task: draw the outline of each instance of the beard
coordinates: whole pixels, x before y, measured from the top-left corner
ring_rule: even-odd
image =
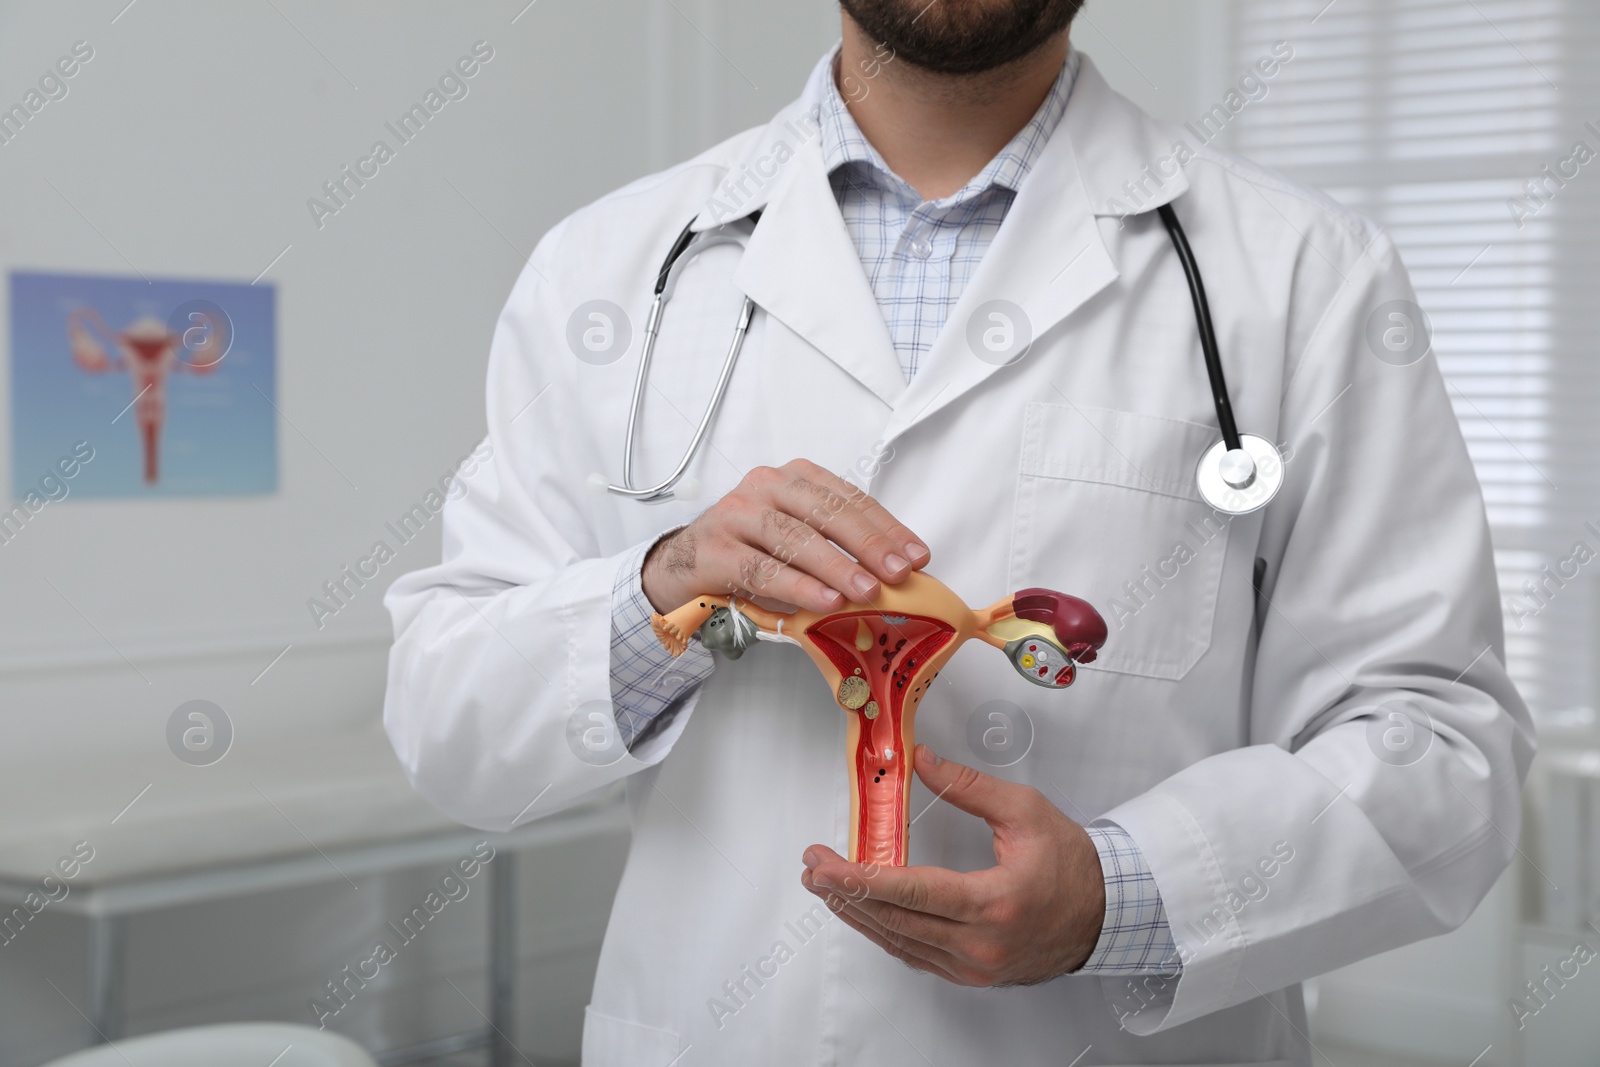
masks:
[[[1025,56],[1068,27],[1084,0],[840,0],[841,7],[871,39],[892,50],[896,57],[935,74],[964,75],[989,71]]]

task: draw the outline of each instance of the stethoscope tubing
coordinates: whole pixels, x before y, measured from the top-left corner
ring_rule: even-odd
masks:
[[[663,481],[649,488],[633,488],[633,466],[635,437],[655,344],[674,283],[674,272],[695,241],[692,219],[676,237],[658,272],[643,339],[643,348],[630,403],[621,485],[607,485],[609,492],[646,502],[667,500],[699,450],[722,404],[754,312],[754,303],[748,296],[744,297],[735,330],[709,403],[680,462]],[[1170,202],[1156,208],[1183,269],[1190,293],[1215,410],[1226,451],[1233,456],[1246,457],[1235,419],[1203,280],[1185,232]],[[759,222],[760,210],[749,215],[753,224]],[[702,242],[701,249],[715,242]]]
[[[1164,203],[1157,208],[1186,276],[1200,336],[1201,345],[1221,434],[1228,450],[1241,449],[1241,441],[1232,409],[1203,281],[1185,233],[1170,203]]]
[[[674,282],[674,271],[694,240],[692,219],[676,238],[658,273],[643,338],[641,359],[631,399],[625,441],[622,485],[607,485],[609,492],[646,502],[665,500],[687,470],[720,410],[754,313],[754,301],[743,296],[738,321],[709,403],[680,462],[668,476],[655,486],[640,489],[633,486],[633,466],[635,435],[656,342]],[[760,211],[751,214],[752,222],[759,221]],[[708,241],[699,246],[701,251],[716,242]]]

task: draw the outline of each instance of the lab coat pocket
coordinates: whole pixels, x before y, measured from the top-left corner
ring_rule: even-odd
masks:
[[[1181,679],[1209,648],[1229,528],[1228,521],[1201,502],[1193,475],[1199,458],[1218,432],[1202,424],[1119,410],[1032,402],[1025,410],[1009,569],[1010,589],[1041,585],[1088,599],[1105,616],[1110,634],[1093,668],[1159,679]]]
[[[680,1052],[680,1038],[674,1032],[616,1018],[597,1011],[592,1006],[586,1007],[581,1056],[582,1067],[636,1067],[674,1063]]]

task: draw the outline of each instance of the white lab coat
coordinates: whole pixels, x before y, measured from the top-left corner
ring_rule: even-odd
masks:
[[[1462,922],[1509,861],[1533,739],[1527,711],[1507,678],[1490,544],[1478,486],[1433,356],[1404,367],[1376,358],[1367,334],[1374,308],[1414,295],[1389,238],[1337,204],[1139,112],[1085,60],[1064,116],[914,381],[907,383],[829,188],[817,138],[801,117],[820,83],[771,122],[581,209],[546,235],[514,288],[493,338],[487,394],[492,460],[446,510],[444,563],[400,578],[388,596],[396,627],[384,721],[415,788],[456,819],[490,830],[541,817],[625,778],[634,834],[586,1018],[583,1061],[591,1067],[715,1064],[1310,1064],[1299,981]],[[805,456],[864,485],[933,548],[930,570],[975,606],[1036,584],[1089,598],[1111,622],[1104,653],[1064,694],[1024,685],[1003,657],[976,643],[954,657],[918,715],[918,736],[943,754],[1040,789],[1070,816],[1119,822],[1144,849],[1187,964],[1176,983],[1072,975],[1030,988],[969,989],[908,969],[833,918],[798,882],[805,845],[846,843],[845,717],[800,649],[766,643],[717,670],[663,733],[606,767],[575,757],[568,722],[608,703],[612,588],[625,552],[690,519],[753,467]],[[619,478],[628,406],[655,271],[680,227],[765,205],[747,250],[712,248],[685,271],[663,329],[641,431],[642,485],[676,465],[720,368],[742,291],[760,307],[720,418],[692,470],[697,498],[652,507],[595,491],[591,475]],[[1290,453],[1284,490],[1264,512],[1219,522],[1195,494],[1196,458],[1219,436],[1187,286],[1154,206],[1174,200],[1204,273],[1238,422]],[[983,822],[936,802],[913,825],[911,862],[974,870],[994,862]],[[966,740],[975,707],[1010,700],[1032,719],[1032,750],[1010,768],[989,769]],[[974,356],[966,327],[976,308],[996,298],[1022,306],[1036,340],[1021,360],[1003,368]],[[626,309],[634,337],[624,357],[603,366],[575,358],[567,333],[574,308],[600,298]],[[1398,697],[1434,732],[1420,760],[1379,759]],[[1185,167],[1160,163],[1180,140],[1197,153]],[[918,782],[913,812],[933,799]]]

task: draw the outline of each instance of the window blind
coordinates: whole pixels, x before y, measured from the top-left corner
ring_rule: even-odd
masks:
[[[1400,249],[1432,326],[1433,345],[1480,479],[1493,532],[1512,675],[1539,717],[1593,721],[1600,534],[1600,362],[1595,351],[1600,307],[1596,285],[1600,222],[1600,79],[1593,59],[1600,36],[1600,4],[1578,0],[1231,0],[1233,60],[1240,75],[1282,40],[1293,46],[1293,58],[1229,121],[1224,145],[1323,190],[1386,228]]]

